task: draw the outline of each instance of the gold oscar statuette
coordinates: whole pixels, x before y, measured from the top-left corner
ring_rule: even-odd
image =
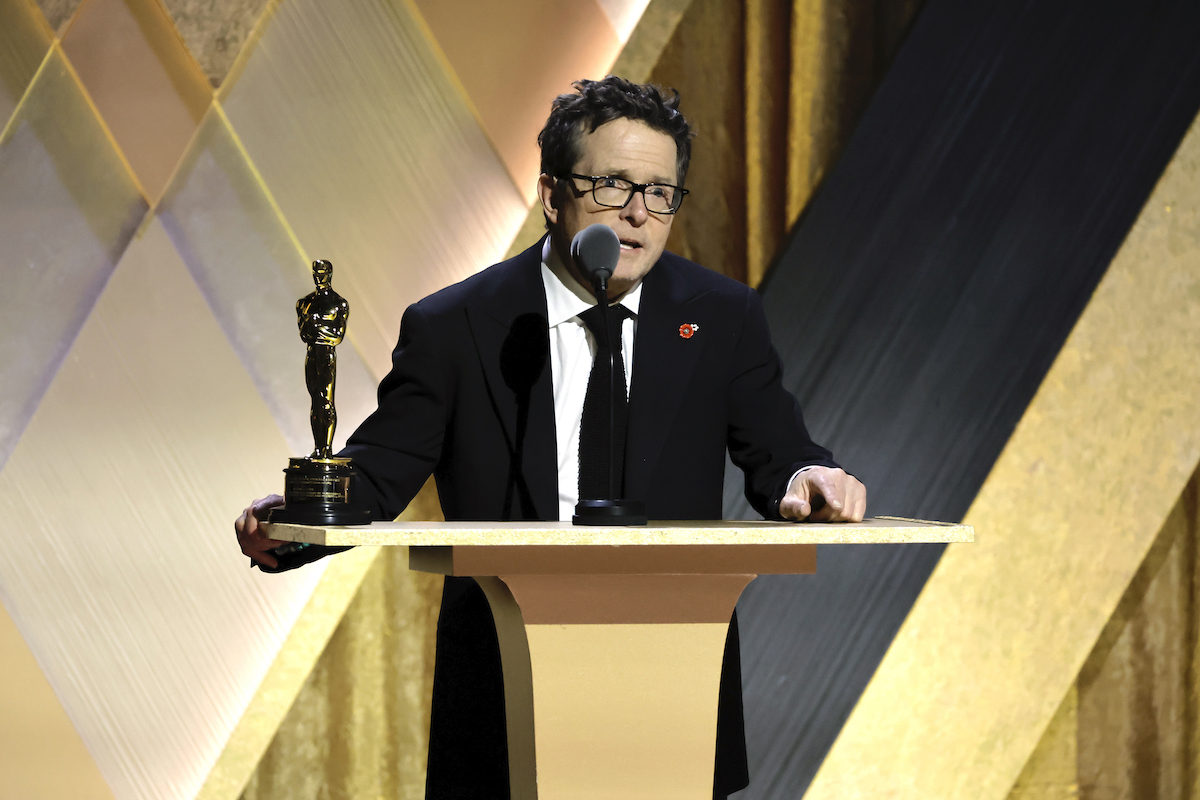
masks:
[[[270,510],[269,521],[314,525],[355,525],[370,523],[370,511],[353,508],[350,496],[352,470],[351,459],[335,457],[331,449],[337,420],[334,399],[336,372],[336,346],[342,342],[346,331],[349,312],[348,303],[331,288],[332,263],[320,259],[312,264],[315,290],[298,301],[296,311],[300,337],[307,346],[305,369],[306,382],[311,401],[310,419],[314,442],[313,452],[307,457],[290,459],[285,474],[284,505]]]

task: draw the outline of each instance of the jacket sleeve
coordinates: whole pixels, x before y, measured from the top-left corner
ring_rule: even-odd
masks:
[[[732,361],[727,400],[729,412],[727,442],[731,459],[745,473],[746,483],[745,494],[752,507],[767,519],[780,519],[779,506],[791,477],[799,468],[815,465],[838,468],[829,451],[812,441],[805,425],[799,403],[782,385],[782,366],[778,355],[771,343],[768,325],[759,295],[753,290],[748,290],[742,328]]]
[[[393,367],[378,388],[378,407],[349,438],[346,446],[339,455],[353,459],[355,477],[352,489],[355,505],[369,509],[375,519],[392,519],[400,514],[425,483],[440,458],[447,424],[451,365],[439,348],[440,340],[435,326],[421,309],[421,303],[408,308],[403,316],[399,342],[393,353]]]

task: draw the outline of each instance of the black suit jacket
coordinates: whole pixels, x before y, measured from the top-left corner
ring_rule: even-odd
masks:
[[[379,407],[350,438],[343,454],[352,457],[359,473],[358,502],[370,505],[378,518],[391,518],[401,512],[432,471],[447,520],[558,519],[556,439],[546,306],[538,246],[414,304],[405,313],[391,371],[379,386]],[[651,519],[720,519],[725,450],[746,474],[746,496],[763,517],[776,518],[787,480],[800,467],[811,464],[835,466],[828,451],[811,442],[795,399],[781,386],[781,368],[756,291],[672,254],[665,253],[644,279],[635,340],[625,464],[625,496],[643,500]],[[700,326],[689,339],[679,335],[684,324]]]
[[[379,407],[350,438],[343,454],[354,459],[356,502],[370,506],[377,519],[398,516],[432,472],[447,520],[558,519],[557,453],[547,314],[538,246],[414,304],[405,313],[391,372],[379,386]],[[776,518],[788,477],[805,464],[835,465],[827,451],[810,441],[795,399],[782,387],[780,366],[756,291],[666,252],[644,279],[635,341],[625,462],[625,496],[643,500],[651,519],[720,519],[726,447],[746,476],[746,493],[753,507],[767,518]],[[508,797],[502,674],[495,631],[485,597],[471,579],[447,579],[439,623],[427,787],[430,799]],[[726,646],[718,724],[715,796],[722,797],[748,782],[741,705],[740,660],[735,616]],[[679,334],[683,325],[698,325],[689,338]]]

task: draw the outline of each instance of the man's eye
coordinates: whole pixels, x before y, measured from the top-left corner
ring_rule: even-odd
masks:
[[[670,191],[667,187],[654,185],[652,185],[647,187],[645,191],[653,196],[663,198],[670,198]]]
[[[611,177],[603,177],[597,182],[600,187],[607,188],[623,188],[621,186],[624,182],[617,178]]]

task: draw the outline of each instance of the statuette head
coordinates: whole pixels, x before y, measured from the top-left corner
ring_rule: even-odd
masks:
[[[329,287],[333,269],[331,262],[324,260],[318,260],[313,262],[312,266],[314,283],[320,287]]]

